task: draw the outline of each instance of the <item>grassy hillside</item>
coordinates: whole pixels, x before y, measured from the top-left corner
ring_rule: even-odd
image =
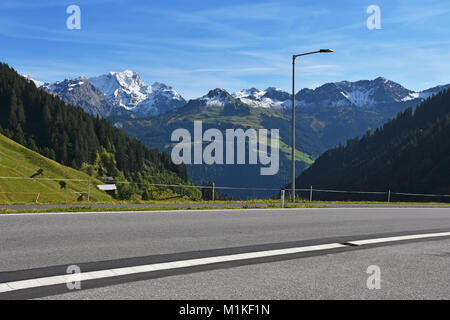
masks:
[[[169,192],[172,196],[185,197],[192,199],[200,199],[201,191],[195,188],[177,188],[176,192],[169,188],[153,190],[147,186],[151,183],[170,184],[193,184],[188,180],[186,167],[182,165],[176,165],[172,162],[169,154],[150,149],[136,139],[131,138],[123,131],[115,127],[108,120],[92,117],[81,108],[67,105],[59,98],[39,89],[31,82],[20,76],[16,71],[5,64],[0,63],[0,133],[26,147],[38,153],[63,165],[86,172],[95,177],[113,177],[115,180],[133,182],[133,187],[122,185],[118,185],[117,200],[150,200],[166,197]]]
[[[89,176],[86,174],[71,168],[62,165],[22,146],[0,134],[0,177],[24,177],[28,178],[42,168],[44,173],[38,178],[58,178],[88,180]],[[67,181],[66,190],[61,189],[59,181],[28,180],[0,179],[0,204],[19,203],[34,203],[38,193],[40,193],[38,202],[45,203],[65,203],[76,202],[81,192],[87,192],[88,188],[88,181]],[[92,180],[91,185],[91,201],[109,201],[113,199],[104,192],[100,191],[96,188],[96,184],[102,183],[97,180]],[[86,201],[86,194],[84,198]]]

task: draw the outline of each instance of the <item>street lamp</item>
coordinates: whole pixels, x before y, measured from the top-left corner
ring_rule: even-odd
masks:
[[[297,57],[314,54],[319,53],[328,53],[335,52],[331,49],[321,49],[317,51],[301,54],[293,55],[292,64],[292,144],[291,151],[292,173],[292,202],[295,203],[295,61]]]

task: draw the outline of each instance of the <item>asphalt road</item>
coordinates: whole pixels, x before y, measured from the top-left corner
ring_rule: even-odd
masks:
[[[85,272],[222,256],[336,243],[340,244],[365,239],[429,233],[450,232],[450,208],[356,208],[318,209],[266,209],[159,212],[107,213],[31,214],[0,215],[0,283],[61,275],[66,273],[67,266],[76,265]],[[176,269],[148,272],[117,277],[83,281],[81,290],[68,291],[66,285],[42,286],[30,289],[0,293],[0,298],[123,299],[206,299],[210,298],[231,299],[338,299],[382,298],[450,299],[450,236],[438,238],[400,241],[359,246],[347,245],[332,249],[226,262]],[[371,265],[378,265],[381,271],[381,289],[368,290],[366,268]]]

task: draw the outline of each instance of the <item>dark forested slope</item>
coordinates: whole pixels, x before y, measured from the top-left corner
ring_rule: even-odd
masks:
[[[428,99],[413,111],[410,107],[372,134],[368,133],[361,138],[348,140],[346,146],[340,146],[326,152],[316,160],[314,164],[297,178],[297,187],[330,188],[344,190],[385,191],[390,190],[401,192],[450,194],[450,90],[446,90]]]
[[[173,164],[169,154],[149,149],[137,140],[131,138],[123,131],[115,127],[106,120],[92,117],[79,107],[68,106],[59,98],[35,87],[34,83],[25,79],[6,64],[1,63],[0,68],[0,132],[19,143],[37,152],[62,164],[78,169],[86,169],[91,174],[99,177],[108,176],[135,182],[144,183],[148,182],[184,184],[188,182],[186,166]],[[192,188],[181,190],[183,194],[199,197],[200,192]],[[134,187],[138,193],[151,198],[151,191],[143,187]]]

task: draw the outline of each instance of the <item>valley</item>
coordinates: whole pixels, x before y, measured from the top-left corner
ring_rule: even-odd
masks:
[[[258,186],[263,186],[269,189],[280,188],[290,182],[290,160],[291,148],[290,115],[291,95],[282,89],[270,87],[265,90],[252,88],[229,94],[226,90],[218,88],[212,90],[202,97],[186,101],[179,93],[169,86],[156,82],[150,86],[144,83],[136,72],[127,70],[122,72],[115,72],[88,79],[84,77],[73,80],[66,80],[53,84],[39,82],[35,83],[47,91],[57,95],[67,103],[81,106],[85,111],[108,120],[116,127],[122,129],[149,147],[170,153],[175,145],[170,139],[173,131],[180,128],[193,132],[194,121],[203,121],[204,129],[217,128],[225,135],[227,129],[279,129],[280,137],[280,161],[278,174],[273,176],[260,176],[257,166],[246,164],[229,165],[209,164],[186,164],[189,178],[197,185],[207,182],[214,182],[217,186],[250,188]],[[363,80],[354,82],[344,81],[333,83],[327,83],[315,89],[302,89],[296,95],[296,172],[300,173],[311,165],[324,152],[358,136],[374,131],[408,107],[415,107],[427,98],[449,87],[450,85],[439,86],[419,92],[408,90],[399,84],[384,78],[380,77],[373,80]],[[231,189],[222,191],[238,200],[274,196],[273,190],[261,191],[235,191]]]

